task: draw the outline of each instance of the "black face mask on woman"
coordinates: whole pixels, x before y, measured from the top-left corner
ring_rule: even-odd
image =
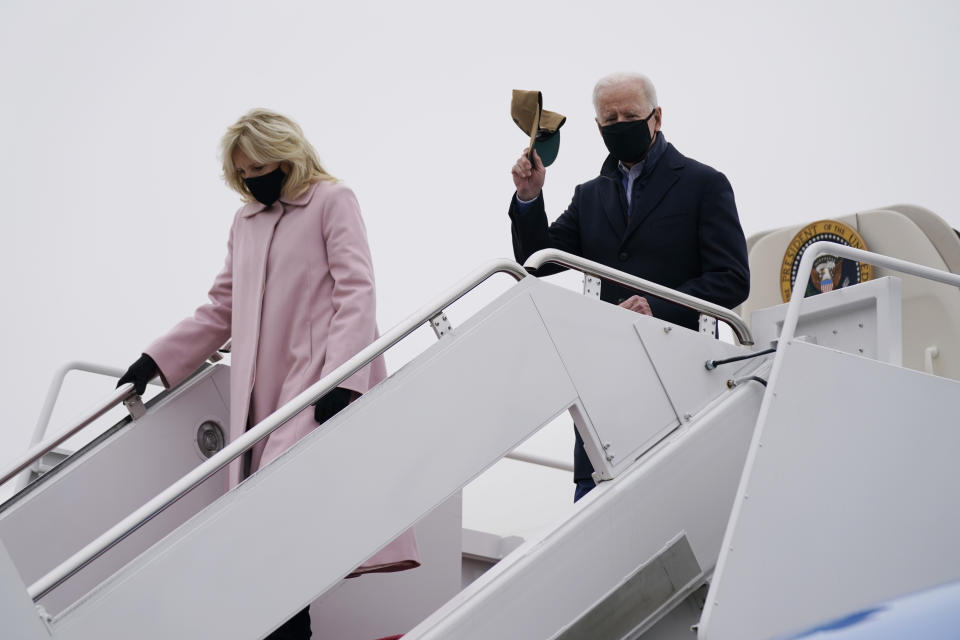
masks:
[[[654,109],[646,118],[639,120],[620,122],[601,127],[601,132],[605,145],[614,158],[622,162],[633,163],[642,161],[648,153],[652,139],[649,131],[648,122],[657,109]]]
[[[280,197],[284,180],[286,175],[279,166],[274,171],[260,176],[244,179],[245,184],[255,199],[265,205],[269,207]]]

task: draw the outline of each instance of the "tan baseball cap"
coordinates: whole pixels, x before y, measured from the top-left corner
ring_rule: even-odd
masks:
[[[559,130],[565,122],[566,116],[542,109],[542,93],[538,91],[513,90],[511,104],[511,117],[521,130],[530,136],[529,148],[536,151],[545,166],[549,166],[556,159],[559,148]]]

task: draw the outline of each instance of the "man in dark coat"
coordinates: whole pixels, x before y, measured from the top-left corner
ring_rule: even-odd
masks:
[[[620,73],[601,78],[593,91],[597,125],[610,154],[603,163],[599,176],[576,187],[571,204],[558,219],[548,226],[542,190],[546,173],[539,156],[526,150],[511,170],[516,189],[509,208],[515,257],[521,263],[543,247],[560,249],[728,308],[735,307],[746,299],[749,289],[749,272],[745,239],[739,220],[731,184],[723,174],[710,167],[684,156],[665,140],[661,130],[662,114],[652,82],[644,75]],[[697,312],[652,296],[642,297],[624,287],[604,281],[600,292],[603,300],[695,330],[699,329]],[[592,466],[584,451],[581,437],[576,433],[574,479],[577,485],[575,501],[593,488]],[[546,275],[560,269],[543,268],[536,275]]]

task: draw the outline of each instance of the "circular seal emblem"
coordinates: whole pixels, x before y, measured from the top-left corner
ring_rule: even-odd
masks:
[[[797,271],[804,252],[808,246],[819,241],[830,241],[860,249],[868,250],[864,240],[855,229],[841,222],[830,220],[821,220],[808,225],[799,231],[790,242],[784,255],[780,276],[781,295],[784,302],[788,302],[798,275]],[[867,281],[873,277],[873,270],[871,265],[824,254],[815,260],[806,289],[805,297]]]

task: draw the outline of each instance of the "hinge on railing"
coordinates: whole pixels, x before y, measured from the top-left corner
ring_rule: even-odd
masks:
[[[447,317],[444,311],[440,311],[437,315],[433,316],[429,321],[431,326],[435,333],[438,339],[451,332],[452,330],[452,326]]]
[[[132,419],[136,420],[143,416],[146,412],[146,408],[140,396],[135,394],[123,401],[123,404],[127,410]]]

